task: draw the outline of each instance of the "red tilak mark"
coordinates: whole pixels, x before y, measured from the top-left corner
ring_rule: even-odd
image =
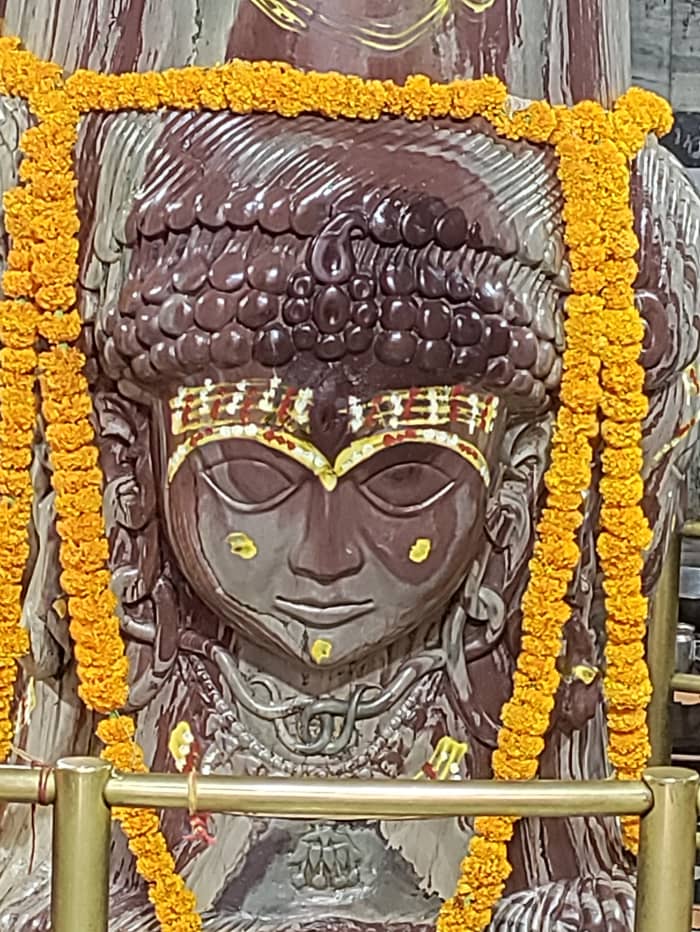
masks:
[[[458,397],[460,392],[461,386],[454,386],[451,390],[450,394],[449,413],[450,421],[454,422],[458,420],[459,408],[459,404]]]
[[[241,422],[246,425],[249,421],[248,416],[251,408],[254,402],[253,393],[249,390],[244,398],[241,409]]]
[[[278,419],[281,425],[283,424],[287,416],[289,409],[296,394],[296,390],[289,388],[280,403],[278,410]]]

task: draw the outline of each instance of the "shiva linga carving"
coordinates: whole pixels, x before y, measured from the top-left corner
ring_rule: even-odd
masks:
[[[490,777],[502,706],[511,694],[526,589],[560,393],[564,348],[564,304],[573,287],[565,242],[563,194],[552,147],[501,138],[483,118],[373,121],[166,110],[87,115],[81,125],[75,161],[80,219],[80,312],[104,491],[112,584],[132,668],[129,704],[151,769],[295,777],[461,780]],[[207,930],[271,932],[427,932],[455,884],[474,829],[470,820],[322,823],[170,812],[162,820],[179,868],[196,893]],[[682,511],[682,476],[689,458],[697,404],[699,202],[674,160],[650,140],[633,167],[632,204],[640,244],[635,297],[645,328],[644,507],[655,533],[645,556],[644,587],[652,592],[671,530]],[[523,820],[508,851],[513,868],[490,932],[580,930],[630,932],[634,908],[633,867],[614,819]],[[66,628],[44,436],[32,469],[35,489],[33,560],[26,586],[25,619],[32,639],[17,743],[42,759],[95,749],[92,722],[76,698],[76,674]],[[601,498],[595,483],[582,501],[581,556],[566,602],[571,609],[558,662],[562,680],[538,772],[544,778],[610,777],[605,735],[603,591],[595,549]],[[0,927],[25,932],[47,927],[48,866],[43,855],[32,860],[29,828],[14,810],[3,819],[1,838],[27,857],[2,861]],[[270,13],[283,7],[245,3],[231,45],[240,54],[256,24],[259,55],[280,48],[306,65],[318,46],[317,34],[284,30]],[[112,910],[116,929],[144,932],[158,927],[122,840],[114,841]],[[376,55],[381,75],[405,71],[428,46],[411,44],[407,56]],[[493,17],[500,4],[458,4]],[[26,117],[7,103],[8,122]],[[338,4],[313,4],[341,16]]]

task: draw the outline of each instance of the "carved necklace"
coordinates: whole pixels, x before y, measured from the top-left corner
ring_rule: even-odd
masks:
[[[442,676],[441,669],[434,667],[423,672],[403,694],[403,699],[387,723],[377,727],[374,739],[364,750],[352,758],[335,763],[327,762],[322,765],[303,764],[292,762],[266,746],[246,729],[222,695],[204,664],[197,656],[180,657],[180,663],[188,667],[207,705],[214,710],[214,743],[204,757],[203,764],[210,769],[226,765],[240,749],[249,751],[266,771],[272,770],[295,776],[349,776],[370,777],[378,768],[384,776],[397,776],[397,766],[387,764],[388,753],[399,741],[402,728],[407,727],[415,734],[416,709],[434,702]],[[329,756],[340,753],[329,741],[330,750],[323,755]],[[349,712],[353,707],[350,700],[333,700],[344,704]],[[189,672],[186,668],[183,673],[186,677]]]
[[[242,674],[230,653],[214,640],[203,638],[190,628],[181,633],[180,645],[185,651],[204,656],[215,664],[237,703],[256,718],[273,724],[278,738],[282,745],[293,754],[306,757],[319,755],[330,756],[340,753],[346,749],[354,737],[356,723],[384,714],[397,704],[413,686],[434,671],[445,669],[446,653],[443,648],[428,650],[402,664],[392,682],[386,687],[362,685],[356,687],[347,699],[330,696],[317,698],[298,696],[286,699],[281,697],[276,682],[259,672],[251,680]],[[269,702],[262,701],[254,695],[251,687],[260,686],[269,694]]]

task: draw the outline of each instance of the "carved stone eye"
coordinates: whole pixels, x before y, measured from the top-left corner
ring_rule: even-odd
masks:
[[[414,463],[400,463],[389,466],[377,472],[362,483],[361,490],[366,497],[379,507],[387,505],[397,509],[412,509],[426,507],[453,487],[454,481],[439,469],[428,463],[418,462]]]
[[[236,458],[212,466],[203,471],[202,475],[207,484],[223,497],[233,503],[245,506],[258,506],[272,503],[277,504],[297,489],[295,483],[283,472],[270,464],[254,458]]]

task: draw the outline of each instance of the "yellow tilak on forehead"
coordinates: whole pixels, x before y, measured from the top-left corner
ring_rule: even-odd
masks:
[[[173,452],[168,465],[168,481],[172,479],[191,452],[209,443],[233,439],[255,441],[288,456],[308,469],[330,492],[344,475],[379,452],[399,443],[425,443],[450,449],[469,463],[489,485],[490,475],[487,460],[476,444],[445,428],[446,423],[460,423],[475,437],[486,438],[494,429],[498,406],[498,398],[469,393],[461,386],[444,386],[388,392],[366,401],[351,397],[339,413],[347,417],[349,430],[356,436],[331,463],[308,438],[298,436],[299,432],[308,433],[314,394],[310,389],[294,389],[283,386],[279,378],[218,385],[209,382],[200,387],[182,389],[170,403],[172,435],[186,437]]]

